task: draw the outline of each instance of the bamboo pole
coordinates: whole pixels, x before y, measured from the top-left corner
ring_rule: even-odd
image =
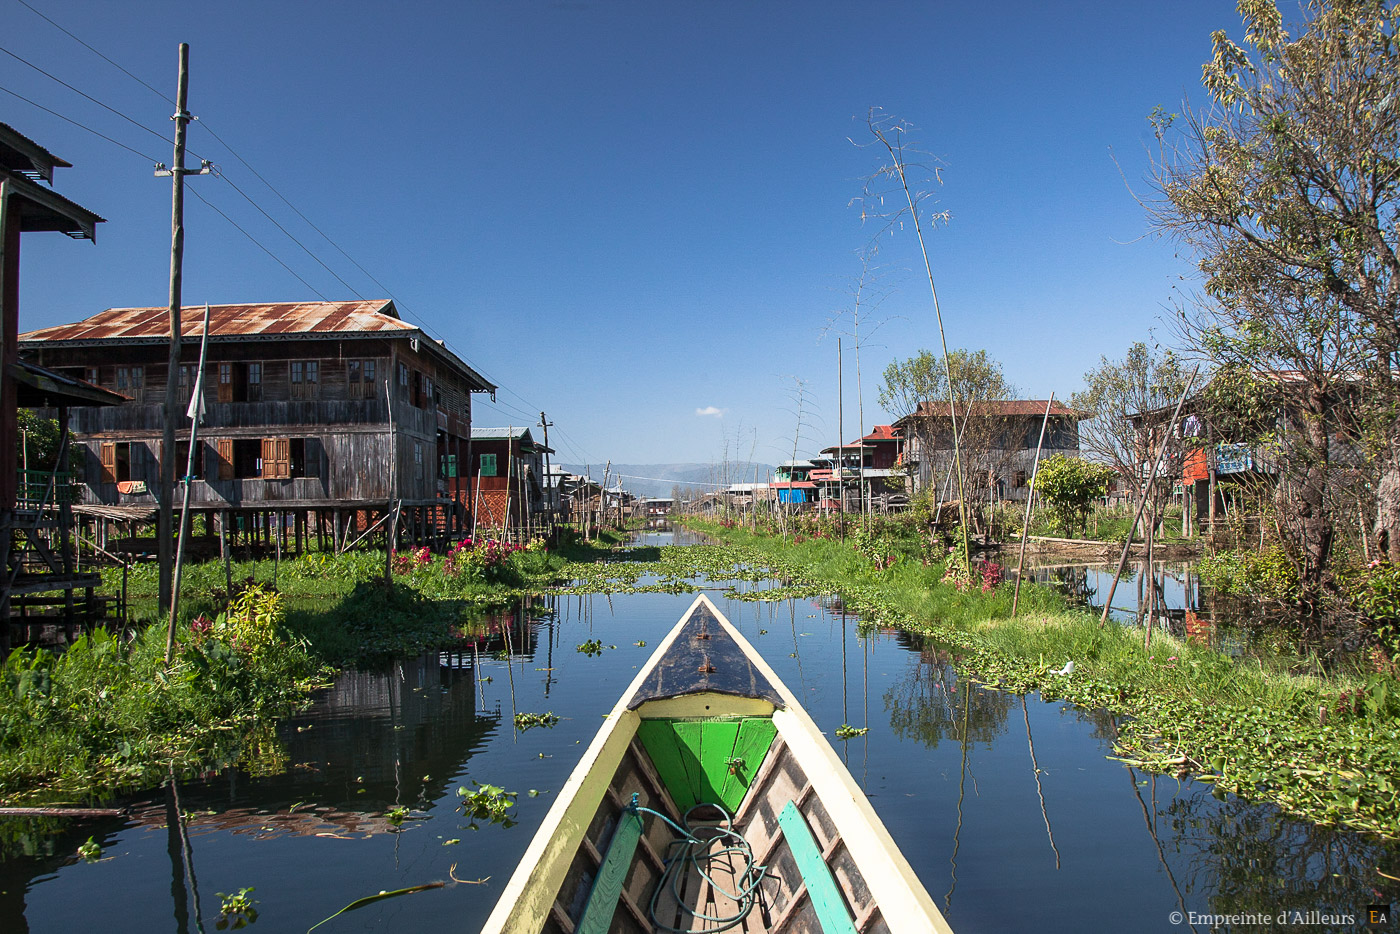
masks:
[[[1126,566],[1135,533],[1153,483],[1159,470],[1182,407],[1199,371],[1199,364],[1192,372],[1186,382],[1160,445],[1146,484],[1141,491],[1140,500],[1126,539],[1119,563],[1105,601],[1104,610],[1099,624],[1101,629],[1106,625],[1116,587]]]
[[[1019,554],[1011,617],[1015,618],[1017,612],[1030,518],[1033,498],[1035,494],[1035,480],[1038,473],[1038,465],[1048,424],[1048,419],[1054,400],[1053,391],[1048,399],[1036,450],[1030,486],[1028,490]]]
[[[191,423],[189,448],[184,479],[184,497],[179,523],[169,605],[169,615],[165,657],[166,666],[171,663],[173,656],[181,580],[186,541],[189,535],[191,524],[189,516],[194,467],[197,448],[197,430],[204,413],[203,386],[209,335],[210,307],[206,302],[200,353],[191,400],[187,413]],[[176,453],[173,447],[164,453],[173,463]]]

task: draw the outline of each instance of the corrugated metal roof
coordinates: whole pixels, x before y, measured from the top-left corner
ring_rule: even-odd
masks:
[[[210,337],[228,337],[283,334],[319,334],[418,330],[402,320],[390,300],[215,305],[210,307]],[[162,340],[168,335],[168,308],[118,308],[108,309],[79,322],[31,331],[18,336],[21,342],[61,341]],[[184,306],[181,318],[181,330],[184,337],[197,338],[202,330],[204,306]]]

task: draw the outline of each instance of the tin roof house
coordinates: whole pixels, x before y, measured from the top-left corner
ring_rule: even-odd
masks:
[[[438,340],[400,318],[392,300],[217,305],[209,308],[207,361],[202,384],[205,407],[193,463],[191,509],[247,531],[266,526],[273,515],[284,538],[289,521],[298,544],[304,534],[330,534],[337,548],[376,525],[396,502],[411,540],[425,541],[466,528],[469,492],[455,465],[465,461],[471,438],[472,395],[497,388]],[[120,394],[120,406],[74,408],[72,459],[82,484],[80,510],[109,517],[146,518],[156,510],[167,380],[178,379],[182,401],[189,401],[197,375],[205,309],[191,306],[182,313],[182,364],[169,374],[166,308],[112,308],[77,322],[20,334],[19,347],[27,360]],[[183,418],[177,429],[177,462],[183,475],[189,453],[190,425]]]

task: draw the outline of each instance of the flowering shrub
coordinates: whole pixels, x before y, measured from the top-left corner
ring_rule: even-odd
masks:
[[[396,552],[393,557],[392,566],[393,572],[397,574],[407,574],[418,568],[424,567],[432,563],[431,549],[425,546],[406,552]]]
[[[999,563],[991,562],[984,562],[981,567],[981,589],[984,594],[994,592],[1004,579],[1004,569]]]

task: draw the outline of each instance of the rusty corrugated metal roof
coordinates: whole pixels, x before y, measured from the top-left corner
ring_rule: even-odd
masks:
[[[386,300],[334,302],[329,301],[222,305],[210,306],[210,337],[412,331],[417,327],[400,320],[391,300]],[[31,331],[18,336],[21,342],[138,340],[164,339],[168,333],[168,308],[118,308],[108,309],[79,322]],[[182,308],[181,329],[183,337],[196,338],[201,334],[204,305]]]

